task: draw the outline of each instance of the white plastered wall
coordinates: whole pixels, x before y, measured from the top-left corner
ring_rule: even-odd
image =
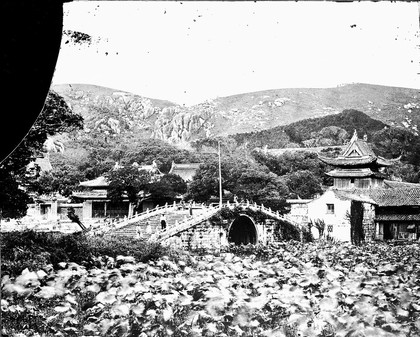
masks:
[[[325,220],[325,229],[324,236],[328,235],[340,241],[351,241],[350,232],[350,223],[347,215],[350,211],[351,200],[342,200],[336,197],[335,193],[331,190],[325,192],[322,196],[308,203],[308,218],[312,220],[321,219]],[[330,214],[327,211],[327,204],[334,204],[334,213]],[[318,230],[315,228],[311,228],[315,238],[318,238]],[[328,225],[332,226],[332,232],[328,232]]]

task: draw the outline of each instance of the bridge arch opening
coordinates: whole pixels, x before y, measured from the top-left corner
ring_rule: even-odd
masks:
[[[250,244],[257,244],[257,232],[256,228],[252,219],[247,216],[241,215],[233,221],[229,229],[228,238],[229,243],[233,243],[236,245],[245,244],[243,245]]]

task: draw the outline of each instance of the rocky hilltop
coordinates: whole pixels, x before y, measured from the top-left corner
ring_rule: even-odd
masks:
[[[153,138],[162,140],[172,143],[188,142],[196,137],[203,137],[212,135],[211,131],[214,126],[211,121],[214,112],[213,105],[206,103],[200,104],[192,108],[182,107],[171,102],[142,97],[131,93],[90,85],[70,84],[72,85],[56,85],[51,88],[62,95],[75,112],[81,114],[85,121],[84,133],[100,133],[107,137],[114,137],[130,134],[140,138]]]
[[[219,98],[189,107],[181,106],[172,102],[142,97],[134,94],[113,89],[90,85],[71,84],[67,85],[55,85],[51,88],[63,96],[75,112],[82,114],[85,120],[85,133],[99,132],[107,137],[115,137],[130,133],[133,137],[160,139],[172,144],[184,144],[200,138],[215,136],[225,136],[240,133],[264,130],[309,118],[326,116],[339,113],[345,109],[353,109],[361,111],[373,118],[392,126],[398,126],[417,133],[420,122],[420,90],[363,84],[351,84],[333,88],[313,89],[276,89]]]

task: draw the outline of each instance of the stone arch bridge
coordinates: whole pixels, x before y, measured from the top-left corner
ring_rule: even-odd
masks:
[[[208,206],[193,204],[191,208],[186,207],[181,204],[166,205],[126,218],[103,227],[94,228],[90,233],[99,234],[136,237],[138,233],[144,239],[155,241],[188,249],[217,249],[230,244],[265,244],[283,240],[283,235],[286,227],[291,226],[299,231],[300,227],[290,219],[261,205],[253,203],[228,203],[221,205]],[[167,225],[165,230],[161,229],[160,218],[165,215]]]

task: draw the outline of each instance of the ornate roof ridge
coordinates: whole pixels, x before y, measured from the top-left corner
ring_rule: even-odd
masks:
[[[374,164],[378,166],[390,166],[396,161],[400,160],[401,156],[395,159],[387,159],[376,155],[371,148],[367,142],[366,137],[363,140],[358,138],[356,129],[348,145],[341,154],[334,158],[329,157],[318,154],[318,158],[323,162],[330,165],[335,166],[356,166]]]

